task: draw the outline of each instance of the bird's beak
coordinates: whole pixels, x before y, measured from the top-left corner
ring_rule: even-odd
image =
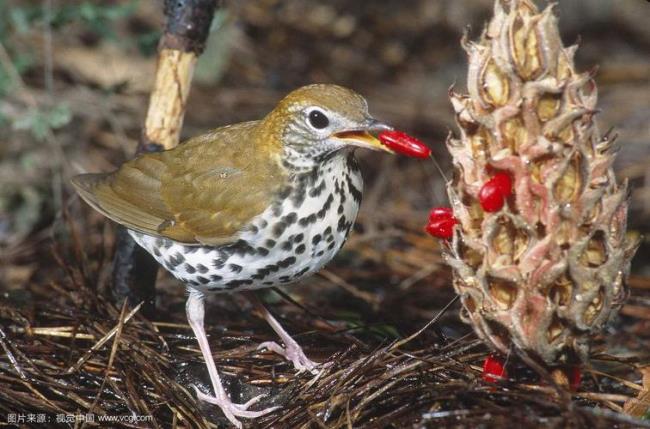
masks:
[[[382,144],[378,138],[374,135],[382,131],[393,130],[391,126],[371,118],[367,120],[365,124],[361,127],[342,131],[333,134],[334,138],[341,140],[346,144],[369,149],[385,151],[393,154],[394,152]]]

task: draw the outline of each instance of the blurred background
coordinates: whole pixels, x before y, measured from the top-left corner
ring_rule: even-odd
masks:
[[[89,246],[112,239],[100,217],[82,207],[71,193],[68,179],[79,172],[110,171],[132,155],[141,131],[155,67],[156,46],[163,24],[162,1],[8,1],[0,4],[0,288],[13,291],[33,282],[43,264],[41,256],[58,232],[67,240],[62,214],[92,222],[82,238]],[[423,139],[430,145],[445,170],[450,166],[443,140],[455,127],[447,94],[450,85],[464,91],[466,59],[459,42],[464,30],[476,38],[491,11],[492,0],[420,0],[348,1],[263,0],[225,2],[214,20],[208,45],[198,65],[182,133],[185,138],[225,124],[260,118],[289,90],[312,82],[334,82],[354,89],[368,97],[372,114]],[[580,43],[577,58],[579,70],[598,68],[602,132],[613,126],[619,136],[620,151],[615,170],[631,181],[630,229],[648,234],[650,222],[650,30],[650,5],[646,1],[564,0],[556,5],[565,44]],[[418,283],[440,268],[435,242],[420,231],[430,206],[445,204],[444,183],[432,163],[359,151],[367,184],[363,209],[348,252],[362,251],[364,261],[387,267],[403,288]],[[633,265],[635,275],[650,275],[647,237]],[[421,245],[422,253],[399,252],[405,243]],[[338,261],[344,269],[351,257],[343,255]]]

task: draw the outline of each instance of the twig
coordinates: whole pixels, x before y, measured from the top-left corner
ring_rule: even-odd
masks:
[[[52,0],[46,0],[42,6],[43,10],[44,30],[43,46],[44,54],[44,81],[46,90],[51,101],[53,95],[53,90],[54,86],[53,79],[53,64],[52,31],[51,23],[52,19]]]
[[[375,309],[380,303],[380,299],[376,295],[360,290],[356,287],[343,279],[339,276],[332,272],[326,269],[319,271],[318,274],[333,283],[340,287],[349,293],[357,298],[361,299],[370,305]]]
[[[436,264],[433,264],[426,266],[419,270],[411,276],[402,281],[398,286],[400,290],[404,291],[408,289],[416,283],[425,278],[440,268],[440,265]]]
[[[410,336],[395,343],[387,351],[392,351],[398,348],[411,341],[420,335],[425,331],[432,325],[436,323],[444,314],[458,299],[458,294],[447,304],[426,324],[419,330]]]
[[[587,414],[591,414],[595,416],[602,417],[616,421],[620,423],[625,423],[633,425],[637,428],[650,428],[650,422],[634,418],[621,413],[611,411],[607,409],[602,408],[598,408],[580,407],[579,409]]]
[[[114,327],[103,337],[84,354],[77,362],[66,371],[66,374],[70,374],[75,372],[79,370],[84,363],[108,341],[117,333],[120,328],[119,322],[118,325]],[[124,323],[127,323],[139,310],[143,303],[139,303],[133,310],[132,309],[124,319]]]
[[[618,382],[630,388],[638,391],[642,391],[643,387],[637,384],[619,377],[589,368],[585,372],[598,375],[609,378]]]
[[[618,394],[612,394],[596,392],[580,392],[575,395],[583,398],[598,401],[624,402],[630,399],[631,397],[626,395]]]
[[[13,367],[22,379],[28,379],[27,375],[23,371],[14,355],[10,349],[7,343],[7,339],[6,335],[0,327],[0,344],[5,352],[11,363]]]
[[[91,334],[73,332],[75,327],[69,326],[63,326],[59,327],[34,327],[27,329],[21,327],[17,327],[11,330],[17,333],[26,333],[30,335],[36,335],[54,337],[72,338],[77,339],[90,340],[94,340],[95,336]]]
[[[98,403],[107,381],[109,378],[109,374],[112,368],[117,351],[125,321],[125,315],[128,302],[124,301],[121,310],[115,332],[115,338],[113,342],[103,378],[93,402],[89,408],[88,413],[93,413]]]

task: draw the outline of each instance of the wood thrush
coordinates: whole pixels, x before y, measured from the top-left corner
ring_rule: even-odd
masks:
[[[234,425],[241,426],[238,417],[257,417],[273,410],[252,411],[247,409],[260,398],[241,404],[232,403],[222,385],[212,357],[203,324],[205,293],[257,289],[295,282],[317,271],[333,258],[344,243],[356,218],[362,195],[362,178],[351,148],[362,147],[392,152],[370,133],[392,129],[369,115],[366,100],[354,92],[336,85],[309,85],[291,92],[262,120],[225,126],[191,139],[168,151],[144,154],[124,164],[114,173],[85,174],[74,177],[72,182],[81,197],[102,214],[128,228],[135,241],[153,255],[160,264],[188,286],[187,317],[196,336],[209,371],[215,396],[196,391],[199,398],[219,406]],[[286,346],[271,342],[260,345],[284,356],[300,371],[314,371],[317,365],[306,357],[302,350],[266,309],[262,307],[264,316]]]

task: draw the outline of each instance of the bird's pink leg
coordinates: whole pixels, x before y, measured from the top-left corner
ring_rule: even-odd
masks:
[[[284,348],[276,342],[271,341],[263,342],[258,346],[258,350],[265,348],[282,356],[287,360],[293,363],[294,367],[299,373],[307,371],[313,374],[318,372],[317,367],[321,365],[308,359],[301,347],[284,329],[281,325],[259,299],[255,294],[248,294],[249,298],[255,307],[261,312],[262,316],[269,324],[273,330],[277,333],[284,345]]]
[[[254,418],[264,415],[275,410],[280,407],[272,407],[258,411],[249,411],[248,408],[257,402],[263,395],[258,396],[243,404],[236,404],[231,401],[223,387],[212,356],[204,327],[204,298],[203,294],[197,291],[191,290],[186,303],[186,310],[188,321],[196,337],[198,342],[209,373],[215,396],[209,396],[198,390],[197,386],[193,386],[199,399],[210,403],[219,406],[228,420],[239,429],[243,426],[237,417]]]

